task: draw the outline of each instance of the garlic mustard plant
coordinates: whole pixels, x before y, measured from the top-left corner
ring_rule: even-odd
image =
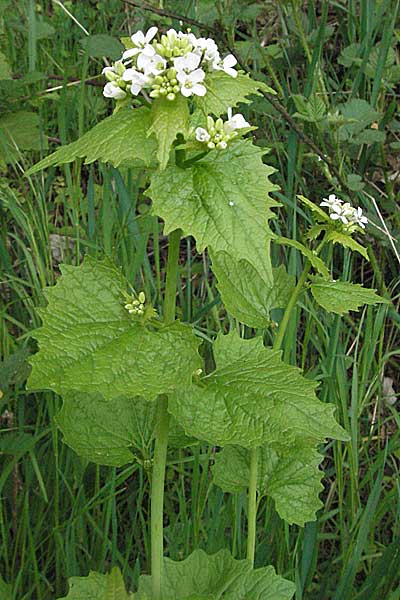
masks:
[[[300,526],[313,519],[320,508],[322,445],[328,438],[345,443],[349,437],[330,403],[318,400],[316,381],[282,359],[281,347],[294,309],[302,310],[305,301],[314,303],[314,309],[341,315],[365,305],[385,301],[372,290],[333,278],[324,260],[335,244],[369,258],[361,239],[368,222],[362,211],[330,193],[319,205],[299,195],[312,223],[305,236],[306,243],[277,236],[274,230],[277,185],[270,179],[276,170],[267,164],[264,149],[252,138],[251,118],[244,112],[252,97],[274,90],[236,69],[236,59],[230,54],[222,58],[214,40],[171,29],[162,34],[153,26],[147,32],[137,31],[127,42],[121,59],[102,70],[106,80],[103,96],[116,100],[115,111],[72,144],[64,146],[32,167],[27,174],[80,159],[110,163],[126,178],[131,168],[143,173],[143,194],[151,203],[152,215],[162,220],[169,247],[165,283],[156,291],[145,281],[127,280],[110,258],[97,260],[88,255],[79,266],[64,266],[56,285],[46,290],[47,308],[41,309],[42,327],[34,333],[39,349],[32,361],[29,389],[50,389],[61,397],[64,405],[56,420],[68,444],[96,464],[118,467],[137,461],[146,466],[151,490],[151,548],[149,554],[150,575],[142,574],[137,591],[128,595],[119,569],[74,580],[73,590],[66,599],[95,597],[143,600],[168,600],[182,598],[292,599],[297,587],[270,567],[253,569],[257,545],[257,511],[261,497],[272,496],[280,518]],[[214,484],[226,492],[247,492],[247,559],[238,561],[225,550],[209,556],[198,548],[182,562],[164,558],[163,509],[166,464],[174,461],[173,450],[186,448],[187,453],[194,442],[217,448],[212,475]],[[199,325],[176,319],[177,286],[181,286],[179,263],[181,238],[194,237],[199,254],[207,251],[224,312],[230,316],[213,340],[208,339]],[[283,265],[272,261],[271,244],[291,246],[304,256],[303,269],[296,280]],[[105,431],[102,415],[105,407],[113,416]],[[83,429],[80,425],[82,402],[89,417]],[[278,324],[270,318],[272,309],[282,309]]]

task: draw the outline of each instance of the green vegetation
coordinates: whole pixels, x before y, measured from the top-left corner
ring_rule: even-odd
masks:
[[[68,595],[67,578],[72,578],[68,600],[130,598],[125,589],[139,589],[135,597],[145,600],[155,589],[154,577],[138,577],[150,571],[150,537],[159,538],[158,524],[150,526],[150,478],[156,424],[168,422],[163,399],[147,403],[161,393],[170,393],[170,434],[164,498],[164,531],[168,585],[161,598],[181,600],[195,576],[201,598],[241,598],[251,584],[261,600],[290,598],[292,586],[273,571],[295,583],[295,600],[394,600],[400,598],[399,418],[396,395],[399,389],[399,154],[398,88],[400,68],[396,47],[399,35],[399,1],[275,2],[184,0],[146,3],[139,0],[80,3],[25,0],[18,4],[0,0],[0,354],[0,600],[50,599]],[[238,77],[240,110],[254,127],[254,141],[234,141],[225,153],[211,152],[194,164],[183,162],[180,143],[193,125],[181,96],[169,105],[159,99],[160,110],[136,109],[136,125],[124,106],[111,117],[111,102],[103,97],[101,69],[119,57],[123,48],[119,40],[155,24],[161,29],[190,27],[198,35],[210,35],[252,75]],[[364,210],[370,222],[364,236],[333,231],[328,213],[316,206],[332,192]],[[203,204],[194,207],[199,219],[192,218],[197,186],[214,199],[228,189],[252,224],[237,228],[226,209],[217,217]],[[150,332],[130,319],[122,301],[127,281],[150,301],[143,318],[153,319],[152,305],[168,324]],[[220,114],[234,91],[217,73],[202,101],[205,112]],[[126,362],[127,371],[109,379],[103,341],[116,346],[115,363]],[[101,344],[86,334],[85,309],[93,304],[92,318],[105,326]],[[258,418],[262,403],[272,416],[267,433]],[[68,322],[82,323],[82,336],[68,336]],[[211,423],[206,404],[212,401],[221,420]],[[232,415],[220,400],[222,387],[236,413]],[[203,381],[191,376],[204,364],[208,375]],[[176,165],[167,166],[177,133]],[[121,140],[118,153],[109,153],[114,134]],[[123,418],[125,427],[117,438],[110,434]],[[315,411],[311,420],[298,409],[301,404]],[[157,168],[148,191],[147,168]],[[272,239],[271,260],[261,260]],[[153,510],[160,511],[160,497],[152,496]],[[270,372],[270,387],[263,391],[263,377]],[[181,428],[209,444],[186,438]],[[273,278],[277,288],[259,292]],[[243,558],[253,558],[255,541],[254,572]],[[56,338],[65,324],[64,346]],[[154,360],[146,361],[147,349],[155,350]],[[244,410],[251,429],[242,429]],[[281,401],[285,393],[294,397],[286,405]],[[282,427],[291,422],[283,444]],[[176,315],[184,324],[174,323],[176,281]],[[327,437],[343,440],[320,444]],[[83,136],[96,125],[95,136]],[[320,485],[320,452],[324,477]],[[241,189],[243,178],[252,185]]]

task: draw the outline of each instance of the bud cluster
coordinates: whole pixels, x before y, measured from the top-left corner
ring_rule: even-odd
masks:
[[[137,299],[132,299],[132,301],[128,303],[124,306],[126,310],[128,310],[129,314],[133,314],[139,316],[143,316],[145,312],[145,304],[146,300],[145,295],[143,291],[142,290],[139,294]]]
[[[237,77],[235,66],[237,62],[235,57],[231,54],[222,59],[215,41],[210,38],[197,38],[189,29],[187,33],[170,29],[157,40],[156,36],[158,31],[158,27],[152,27],[146,33],[139,31],[132,35],[129,45],[120,59],[112,66],[102,70],[108,81],[103,90],[104,96],[120,100],[125,99],[129,93],[134,96],[148,91],[151,98],[165,97],[172,102],[180,92],[184,97],[197,96],[204,96],[208,90],[204,84],[207,73],[214,71],[222,71],[232,77]]]
[[[208,149],[212,149],[216,148],[221,150],[226,149],[229,142],[240,135],[239,131],[251,127],[242,114],[238,113],[236,115],[232,115],[232,109],[228,108],[227,114],[228,118],[225,122],[220,118],[215,121],[211,116],[207,116],[207,128],[197,127],[195,131],[195,136],[197,141],[207,144]]]
[[[364,229],[368,223],[368,218],[364,215],[361,207],[354,208],[350,203],[345,202],[334,194],[330,194],[328,198],[324,198],[320,205],[328,208],[332,220],[341,223],[347,231],[352,232],[358,227]]]

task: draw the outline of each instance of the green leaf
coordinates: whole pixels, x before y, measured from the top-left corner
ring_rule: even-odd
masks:
[[[82,457],[98,464],[112,466],[121,466],[135,461],[137,452],[142,460],[147,460],[151,455],[151,449],[154,438],[156,423],[156,403],[146,402],[142,397],[130,398],[120,396],[107,401],[99,394],[85,394],[76,392],[63,395],[63,407],[57,416],[56,421],[64,436],[63,441]],[[171,417],[168,441],[169,448],[179,448],[189,446],[191,441],[184,433],[180,426]]]
[[[348,282],[336,281],[328,281],[317,277],[311,285],[311,291],[314,298],[320,306],[329,312],[333,312],[340,315],[347,314],[350,310],[355,311],[359,310],[359,307],[365,304],[372,305],[379,303],[389,303],[389,301],[376,294],[376,290],[365,288],[358,284],[353,284]]]
[[[108,575],[98,573],[91,571],[87,577],[72,577],[68,579],[69,587],[69,593],[64,597],[58,600],[100,600],[102,593],[105,591],[107,583]]]
[[[228,107],[236,108],[239,103],[243,103],[247,104],[252,101],[247,96],[256,95],[260,96],[262,91],[274,94],[276,92],[262,82],[254,80],[247,74],[239,72],[236,79],[222,72],[215,72],[210,74],[206,78],[205,83],[207,90],[207,94],[203,97],[196,98],[196,105],[202,110],[205,115],[212,114],[218,116],[227,112]]]
[[[154,155],[156,151],[156,142],[154,138],[147,135],[150,124],[150,110],[143,107],[135,109],[122,109],[99,123],[76,141],[60,148],[55,152],[42,160],[28,170],[26,174],[30,175],[42,169],[74,161],[78,158],[85,158],[84,164],[88,164],[97,160],[110,163],[116,167],[124,163],[129,164],[138,161],[146,166],[150,166],[154,161]]]
[[[69,592],[67,596],[58,600],[133,600],[132,594],[127,594],[120,569],[115,567],[107,574],[102,574],[95,572],[90,572],[87,577],[73,577],[69,578]]]
[[[6,583],[0,575],[0,594],[1,600],[12,600],[13,598],[12,593],[12,589],[11,585]]]
[[[327,222],[332,225],[332,221],[329,216],[324,210],[304,196],[302,195],[297,195],[297,198],[306,206],[312,211],[319,222]]]
[[[237,261],[226,252],[222,251],[215,253],[211,253],[212,263],[212,269],[218,280],[217,286],[224,304],[229,313],[243,323],[251,327],[260,328],[267,327],[270,323],[270,309],[284,307],[286,304],[294,285],[294,277],[287,275],[283,264],[277,269],[273,269],[273,283],[265,282],[256,269],[245,259]]]
[[[321,454],[312,446],[295,441],[295,444],[278,453],[267,446],[261,446],[258,467],[258,482],[257,486],[260,493],[272,497],[275,502],[276,509],[281,518],[292,524],[303,526],[306,522],[315,520],[317,511],[323,505],[318,496],[323,488],[321,481],[322,473],[318,467],[322,460]],[[250,474],[250,452],[246,449],[236,446],[226,446],[215,456],[215,463],[212,469],[214,483],[220,487],[226,492],[243,492],[247,490]]]
[[[344,247],[346,247],[361,254],[366,260],[369,260],[367,249],[355,240],[349,235],[338,231],[332,231],[327,234],[326,238],[326,242],[331,242],[334,244],[338,243]]]
[[[129,600],[133,597],[125,591],[126,590],[122,575],[120,569],[115,566],[108,575],[106,582],[106,587],[103,593],[98,600]]]
[[[118,39],[115,38],[106,34],[94,34],[81,39],[80,42],[84,49],[87,50],[89,56],[96,58],[109,57],[113,60],[120,58],[124,50],[123,46]]]
[[[175,140],[178,133],[186,135],[188,130],[190,114],[187,100],[180,93],[173,102],[164,98],[160,98],[154,101],[152,105],[150,119],[150,127],[148,131],[148,135],[154,134],[156,136],[158,143],[157,157],[160,164],[160,169],[165,170],[169,159],[171,148]]]
[[[278,576],[272,566],[253,570],[249,561],[245,560],[234,560],[227,550],[222,550],[212,555],[207,555],[203,550],[197,550],[182,562],[176,562],[168,558],[164,558],[164,571],[161,583],[161,600],[290,600],[293,596],[295,588],[293,583]],[[147,597],[152,599],[152,581],[150,576],[142,576],[139,580],[139,591],[133,598],[140,600]]]
[[[340,111],[344,119],[346,119],[349,123],[342,125],[339,129],[339,139],[342,141],[354,141],[354,137],[374,122],[380,119],[381,115],[365,100],[361,99],[352,99],[347,102],[339,106]]]
[[[173,392],[175,387],[189,385],[193,372],[201,365],[197,350],[198,343],[191,328],[178,322],[165,326],[156,321],[159,328],[155,329],[130,315],[124,307],[127,284],[120,272],[107,260],[98,262],[87,256],[80,267],[62,265],[62,275],[55,286],[44,290],[49,305],[40,312],[44,325],[33,334],[39,343],[40,351],[30,359],[33,367],[28,383],[31,389],[51,389],[60,394],[71,391],[102,394],[107,400],[121,395],[128,396],[142,395],[149,400],[159,394]]]
[[[278,446],[289,443],[295,436],[315,442],[322,441],[328,437],[343,440],[349,439],[346,433],[333,418],[334,406],[320,402],[315,395],[316,383],[302,376],[299,369],[284,363],[281,359],[281,352],[264,347],[261,336],[249,340],[241,339],[235,331],[227,335],[218,335],[213,347],[216,370],[186,390],[179,390],[170,397],[169,410],[189,435],[205,440],[214,445],[236,444],[248,448],[267,443]]]
[[[366,129],[362,131],[356,136],[352,138],[352,142],[359,145],[366,144],[381,143],[385,141],[386,135],[384,131],[379,130],[370,128],[372,129]]]
[[[9,65],[7,57],[1,52],[0,53],[0,80],[11,80],[12,78],[12,74],[11,69]]]
[[[292,98],[294,101],[298,112],[292,115],[308,122],[317,123],[325,119],[326,115],[326,107],[324,101],[314,94],[308,98],[306,98],[300,95],[292,95]]]
[[[311,250],[296,240],[287,238],[280,236],[275,236],[274,241],[279,244],[288,246],[293,247],[300,251],[310,262],[313,267],[322,275],[325,277],[329,277],[329,270],[321,259]]]
[[[0,118],[0,158],[3,158],[7,163],[18,155],[18,150],[38,150],[47,148],[47,138],[40,135],[39,124],[39,119],[36,113],[28,111],[17,111],[19,112],[9,113]]]
[[[357,191],[361,191],[364,187],[364,182],[363,182],[361,177],[357,174],[348,174],[346,180],[347,185],[350,190]]]
[[[242,140],[231,144],[226,151],[212,151],[189,168],[171,166],[162,173],[153,173],[147,194],[153,199],[153,213],[161,217],[165,222],[165,235],[180,227],[186,236],[191,235],[195,237],[198,251],[202,252],[207,246],[211,246],[214,252],[226,251],[236,260],[245,259],[256,268],[265,281],[272,282],[272,270],[269,253],[269,245],[272,234],[267,221],[274,216],[271,208],[280,205],[268,195],[278,188],[267,179],[274,169],[263,164],[262,158],[265,151],[253,145],[251,140]]]

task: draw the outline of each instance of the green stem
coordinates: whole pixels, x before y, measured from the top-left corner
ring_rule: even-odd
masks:
[[[161,600],[161,584],[163,561],[163,511],[165,475],[168,441],[169,420],[168,405],[168,399],[164,396],[160,396],[157,401],[157,424],[152,475],[151,498],[151,567],[153,600]],[[173,322],[175,318],[176,296],[179,250],[181,234],[180,229],[171,233],[169,240],[169,246],[164,303],[164,322],[168,323]]]
[[[273,347],[274,350],[278,350],[281,348],[284,336],[295,306],[303,289],[303,287],[306,281],[311,268],[311,264],[310,261],[307,261],[304,267],[303,271],[293,292],[287,305],[281,322],[277,333],[274,340]]]
[[[254,567],[256,535],[257,498],[257,481],[258,471],[259,447],[251,449],[250,460],[250,472],[248,496],[248,525],[247,548],[247,558]]]
[[[260,448],[256,447],[251,450],[250,461],[250,472],[248,494],[248,527],[247,550],[247,558],[254,565],[256,535],[257,499],[257,479]],[[311,263],[307,261],[300,277],[286,308],[278,331],[273,344],[273,349],[276,350],[280,349],[283,341],[284,335],[294,308],[298,300],[311,268]],[[323,241],[317,250],[320,251],[324,243]]]

